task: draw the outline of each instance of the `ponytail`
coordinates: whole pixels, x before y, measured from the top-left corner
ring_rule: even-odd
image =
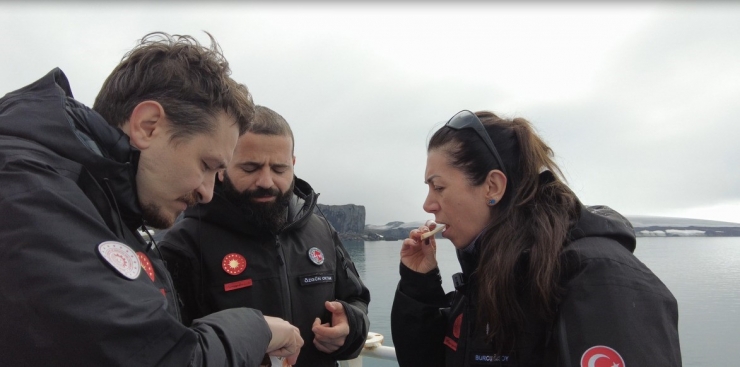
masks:
[[[488,322],[490,332],[488,337],[500,351],[514,346],[526,323],[525,314],[534,314],[542,321],[548,321],[554,317],[561,290],[558,282],[560,270],[559,255],[567,240],[568,231],[577,219],[579,211],[577,198],[564,182],[561,171],[554,161],[552,149],[538,137],[528,121],[522,118],[503,120],[492,114],[478,113],[497,147],[510,147],[500,151],[509,174],[507,190],[500,204],[492,208],[494,220],[482,237],[477,275],[478,283],[478,318]],[[509,137],[509,142],[499,141]]]

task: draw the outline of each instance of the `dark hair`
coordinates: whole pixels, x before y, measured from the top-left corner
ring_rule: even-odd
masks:
[[[255,108],[255,114],[251,124],[247,131],[255,134],[268,135],[273,135],[286,136],[290,137],[292,144],[292,152],[295,144],[291,127],[281,115],[266,107],[258,105]]]
[[[559,284],[560,270],[559,254],[568,240],[568,231],[578,219],[580,205],[576,196],[565,184],[560,170],[553,160],[553,151],[537,135],[528,121],[522,118],[502,119],[491,112],[483,111],[476,113],[500,154],[508,174],[506,191],[499,203],[491,208],[493,218],[478,245],[479,258],[476,276],[479,320],[488,322],[490,329],[488,337],[500,351],[514,346],[526,323],[538,320],[525,320],[525,310],[532,312],[545,322],[552,320],[560,297],[561,288]],[[491,170],[499,167],[479,136],[471,129],[454,130],[444,126],[434,134],[427,150],[442,149],[449,155],[452,164],[464,172],[471,185],[481,185]]]
[[[231,78],[229,65],[215,39],[206,31],[211,41],[211,48],[202,47],[194,37],[183,35],[171,35],[161,32],[154,32],[144,36],[135,48],[126,54],[104,83],[92,108],[112,125],[120,127],[127,122],[136,106],[143,101],[152,100],[161,104],[172,125],[172,140],[180,139],[203,133],[212,133],[215,129],[215,116],[223,111],[236,120],[241,135],[246,130],[253,116],[254,105],[248,89]]]

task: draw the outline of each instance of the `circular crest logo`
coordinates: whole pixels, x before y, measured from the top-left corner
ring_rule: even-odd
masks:
[[[231,275],[238,275],[242,273],[246,269],[247,263],[245,257],[237,253],[230,253],[225,256],[222,261],[222,267],[225,272]]]
[[[308,255],[310,259],[314,264],[318,265],[322,265],[324,262],[324,256],[323,252],[319,249],[315,247],[313,247],[308,250]]]
[[[102,258],[123,276],[131,280],[138,278],[141,270],[141,265],[137,254],[128,246],[122,243],[114,241],[106,241],[98,244],[98,251]]]
[[[595,346],[588,349],[582,356],[580,366],[583,367],[626,367],[623,359],[619,353],[613,349],[605,346]]]

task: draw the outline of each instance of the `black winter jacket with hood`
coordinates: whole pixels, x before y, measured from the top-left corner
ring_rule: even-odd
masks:
[[[244,309],[226,311],[196,320],[190,328],[182,325],[169,276],[162,262],[136,231],[142,222],[135,186],[135,177],[139,152],[130,146],[128,137],[119,129],[112,127],[98,114],[73,99],[69,84],[61,70],[55,69],[41,79],[0,99],[0,276],[0,364],[11,366],[257,366],[270,340],[270,331],[259,311]],[[104,260],[98,246],[105,242],[117,249],[120,262]],[[115,269],[122,269],[131,279]]]
[[[485,340],[486,324],[477,321],[475,271],[478,261],[477,253],[457,250],[463,273],[455,276],[456,291],[444,295],[438,268],[426,274],[416,273],[401,264],[401,277],[392,308],[392,333],[399,364],[403,367],[414,366],[574,366],[631,366],[672,367],[681,365],[678,331],[678,312],[676,300],[662,282],[632,254],[636,244],[633,228],[627,219],[607,207],[582,207],[580,220],[569,234],[570,241],[561,254],[563,269],[562,285],[565,290],[554,322],[539,321],[531,313],[511,353],[497,354]]]
[[[222,184],[217,183],[213,201],[187,210],[183,219],[167,232],[159,243],[183,303],[184,321],[231,307],[253,307],[267,315],[283,318],[300,329],[304,344],[296,365],[310,367],[334,366],[337,361],[357,357],[363,347],[369,327],[367,309],[371,294],[361,281],[353,263],[336,232],[324,218],[314,213],[318,196],[306,181],[295,178],[295,187],[288,208],[288,221],[276,235],[258,227],[244,212],[224,197]],[[347,314],[350,330],[343,347],[331,354],[320,352],[313,344],[314,335],[311,329],[315,318],[320,317],[323,323],[331,322],[331,314],[325,309],[324,301],[341,301]],[[324,258],[320,265],[314,262],[308,254],[318,249]],[[227,267],[232,259],[245,264],[236,271]]]

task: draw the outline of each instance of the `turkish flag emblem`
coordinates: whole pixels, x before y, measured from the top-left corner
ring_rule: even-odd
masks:
[[[461,329],[463,314],[461,313],[455,320],[453,324],[453,335],[455,338],[459,338]]]
[[[613,349],[605,346],[595,346],[588,349],[582,356],[580,366],[583,367],[626,367],[623,359],[619,353]]]
[[[152,265],[150,261],[146,255],[142,252],[138,252],[136,253],[140,261],[142,269],[143,269],[153,282],[155,279],[155,273]]]
[[[238,275],[242,273],[245,269],[247,265],[246,259],[241,255],[237,253],[230,253],[225,256],[222,261],[222,269],[227,273],[231,275]]]

